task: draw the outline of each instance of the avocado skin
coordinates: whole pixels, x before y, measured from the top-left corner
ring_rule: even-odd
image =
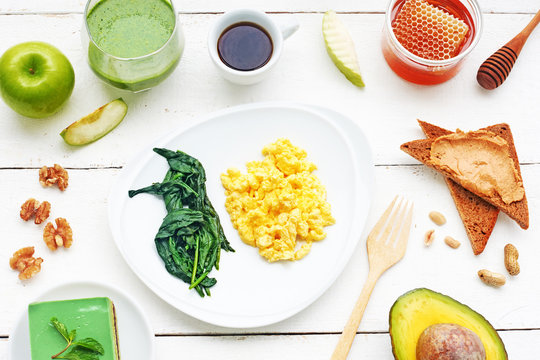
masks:
[[[471,322],[483,329],[488,336],[484,334],[478,334],[484,345],[487,355],[486,360],[507,360],[508,356],[504,345],[501,338],[493,327],[483,316],[467,306],[446,295],[431,290],[426,288],[418,288],[407,292],[402,295],[395,301],[390,310],[389,317],[389,331],[391,339],[393,356],[397,360],[415,360],[415,356],[400,356],[401,351],[399,337],[403,335],[396,329],[400,324],[401,321],[409,321],[409,328],[414,329],[415,322],[420,329],[417,332],[421,333],[424,329],[430,325],[443,322],[453,323],[447,319],[453,315],[449,312],[445,313],[446,321],[438,321],[429,317],[427,321],[417,320],[425,316],[411,316],[407,317],[408,314],[398,310],[405,304],[414,304],[415,301],[423,300],[426,308],[438,302],[447,306],[454,306],[456,310],[469,315]],[[406,342],[406,347],[412,346],[414,355],[418,336],[417,337]],[[457,317],[455,323],[469,328],[470,327],[459,323]],[[439,314],[434,314],[434,317],[440,317]],[[408,315],[419,315],[417,313]],[[489,355],[494,352],[494,355]]]

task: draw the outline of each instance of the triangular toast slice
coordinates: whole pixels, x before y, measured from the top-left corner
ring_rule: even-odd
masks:
[[[474,254],[477,255],[481,254],[484,250],[498,218],[499,209],[495,207],[448,178],[444,178],[465,228],[467,234]],[[420,126],[428,139],[434,139],[444,135],[452,134],[452,132],[429,123],[418,120]],[[496,126],[484,128],[485,130],[497,132],[500,129]]]
[[[527,229],[529,225],[529,218],[527,200],[525,194],[522,200],[513,202],[509,204],[504,203],[499,196],[488,197],[478,192],[478,190],[465,184],[461,184],[459,180],[452,174],[439,167],[437,167],[430,163],[430,157],[431,145],[435,139],[427,139],[425,140],[417,140],[402,144],[401,149],[426,165],[433,168],[445,176],[450,178],[461,185],[465,185],[465,188],[501,210],[518,223],[523,229]],[[518,158],[516,153],[513,139],[509,125],[505,124],[499,124],[491,127],[490,131],[500,136],[507,141],[510,151],[510,156],[513,160],[517,171],[521,178],[521,175]]]

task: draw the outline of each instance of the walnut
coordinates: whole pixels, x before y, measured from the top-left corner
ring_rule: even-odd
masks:
[[[21,207],[20,216],[24,221],[28,221],[34,214],[36,212],[39,205],[39,202],[33,198],[29,198],[26,202],[25,201]]]
[[[19,279],[22,280],[27,280],[29,279],[41,271],[41,264],[43,263],[43,259],[41,258],[33,258],[31,262],[28,265],[19,275]]]
[[[62,192],[67,188],[68,184],[68,175],[67,171],[58,164],[54,164],[54,167],[50,167],[44,166],[40,169],[39,174],[39,181],[42,186],[51,186],[56,184]]]
[[[33,257],[34,251],[34,247],[26,247],[20,249],[14,253],[12,257],[10,259],[10,267],[15,270],[20,269],[18,263],[24,259]]]
[[[40,224],[42,223],[48,218],[50,213],[51,205],[48,201],[43,201],[40,205],[36,211],[35,216],[34,223],[36,224]]]
[[[41,258],[33,258],[34,251],[34,247],[27,247],[17,250],[10,259],[10,267],[15,270],[19,270],[19,280],[28,280],[39,272],[40,272],[43,259]]]
[[[56,230],[51,222],[48,222],[44,229],[43,238],[48,248],[54,251],[60,246],[64,246],[65,248],[69,248],[72,244],[72,230],[69,224],[66,219],[62,218],[55,219],[56,225]]]
[[[20,217],[27,222],[32,216],[36,215],[34,220],[35,224],[40,224],[46,220],[49,217],[51,206],[50,202],[45,201],[41,204],[36,200],[32,198],[26,201],[21,207]]]

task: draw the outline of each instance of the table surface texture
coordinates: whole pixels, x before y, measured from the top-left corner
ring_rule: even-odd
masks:
[[[144,309],[155,335],[156,358],[215,359],[329,359],[361,289],[368,271],[364,237],[396,193],[415,201],[415,213],[406,257],[382,276],[372,295],[351,350],[350,359],[392,359],[387,313],[397,297],[409,290],[423,286],[449,295],[481,312],[499,332],[511,360],[537,359],[540,336],[540,146],[540,30],[532,33],[507,81],[493,92],[481,89],[475,79],[479,64],[526,26],[540,5],[537,0],[479,0],[485,25],[479,42],[456,77],[438,86],[420,86],[405,82],[391,71],[382,57],[380,45],[386,0],[296,1],[188,0],[176,3],[187,42],[181,61],[174,73],[158,87],[140,94],[125,93],[107,86],[95,77],[86,62],[80,35],[85,0],[1,0],[0,5],[0,54],[16,43],[33,40],[51,42],[69,58],[75,70],[76,82],[72,97],[59,113],[45,120],[25,119],[0,102],[0,268],[0,360],[7,359],[9,337],[20,313],[39,294],[59,282],[90,278],[112,284],[131,294]],[[376,187],[367,226],[352,257],[335,283],[312,305],[291,318],[269,326],[249,329],[223,328],[204,323],[173,308],[150,291],[128,267],[114,243],[108,222],[107,201],[109,191],[129,159],[144,145],[171,132],[191,126],[210,113],[233,106],[264,101],[289,101],[328,107],[353,119],[366,135],[372,147]],[[415,120],[420,119],[451,129],[473,130],[502,122],[511,125],[529,203],[530,227],[526,232],[502,213],[484,252],[474,257],[461,221],[442,177],[399,150],[400,143],[424,137]],[[300,24],[300,29],[285,42],[281,59],[270,78],[257,85],[245,87],[230,84],[219,75],[208,55],[206,40],[210,27],[225,11],[246,6],[267,12],[278,22],[294,16]],[[129,106],[128,116],[113,132],[89,146],[77,148],[66,145],[57,133],[70,123],[120,95]],[[321,31],[322,15],[329,9],[335,9],[353,38],[366,87],[360,90],[345,79],[327,56]],[[61,213],[71,223],[75,234],[73,247],[62,253],[51,253],[41,240],[43,226],[31,226],[18,218],[21,204],[30,197],[47,200],[54,205],[54,216]],[[487,287],[475,275],[482,267],[506,274],[502,252],[507,243],[515,244],[520,254],[521,273],[499,288]],[[30,281],[21,282],[7,264],[14,251],[31,243],[37,252],[47,259],[40,274]],[[65,193],[38,185],[38,168],[56,163],[68,169],[71,183]],[[427,216],[434,209],[445,214],[448,223],[437,231],[436,242],[427,249],[423,244],[424,233],[435,226]],[[462,246],[454,251],[441,241],[448,234],[461,241]]]

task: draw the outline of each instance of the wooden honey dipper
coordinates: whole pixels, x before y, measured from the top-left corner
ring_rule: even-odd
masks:
[[[477,75],[477,82],[484,88],[490,90],[494,89],[499,86],[505,81],[530,34],[540,21],[540,11],[538,11],[534,17],[524,29],[511,40],[492,55],[480,66]]]

